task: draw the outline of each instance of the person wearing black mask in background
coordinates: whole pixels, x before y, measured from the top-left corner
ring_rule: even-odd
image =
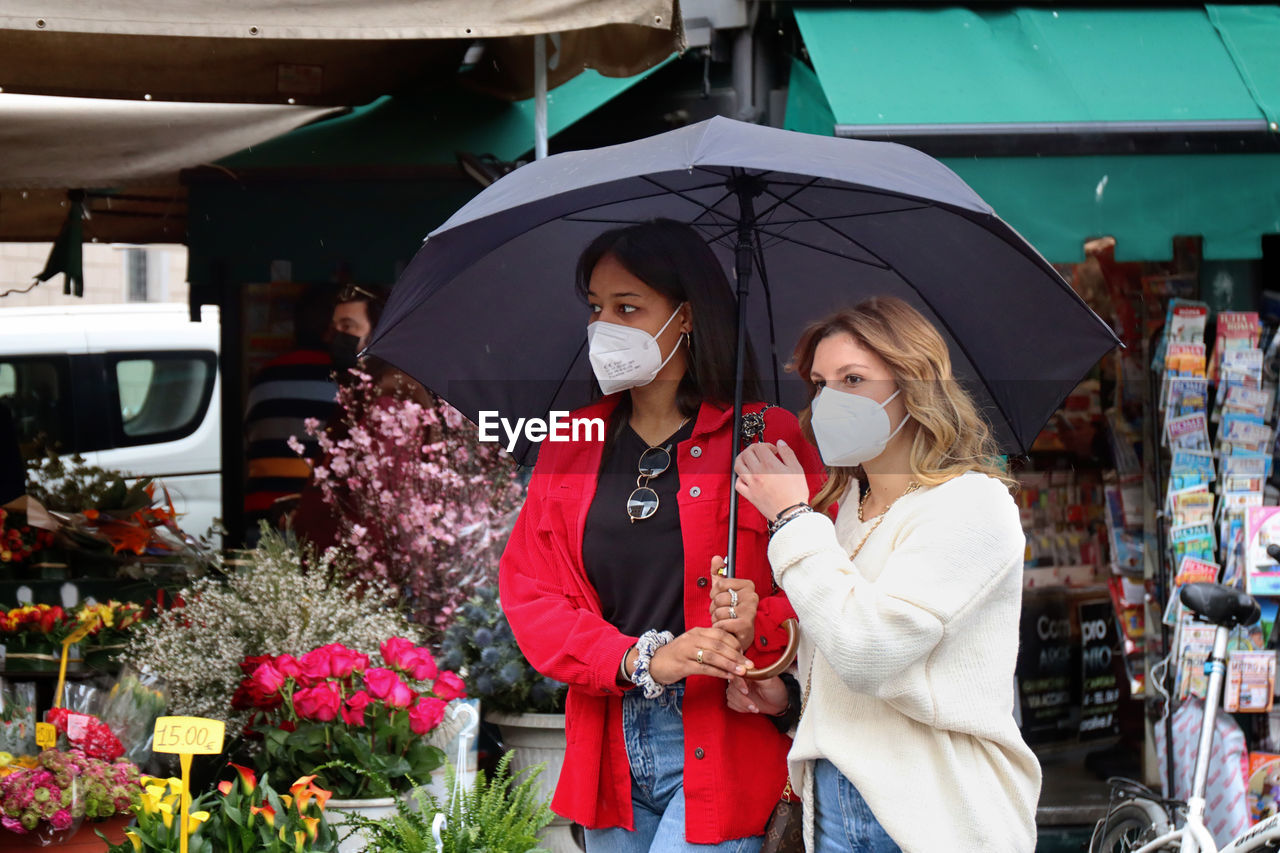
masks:
[[[339,382],[346,381],[344,373],[358,366],[358,354],[363,350],[379,320],[386,301],[386,294],[379,289],[370,286],[349,284],[340,291],[337,303],[333,310],[329,333],[329,350]]]

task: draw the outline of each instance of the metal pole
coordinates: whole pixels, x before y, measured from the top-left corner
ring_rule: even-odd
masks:
[[[534,36],[534,85],[535,113],[534,117],[535,135],[535,158],[540,160],[548,156],[547,85],[547,66],[546,35],[540,33]]]
[[[747,300],[755,242],[755,225],[754,198],[762,193],[763,187],[759,178],[737,173],[727,181],[727,187],[738,196],[740,208],[738,227],[738,238],[735,255],[736,291],[738,306],[737,340],[735,366],[733,426],[731,452],[731,467],[741,447],[743,393],[747,340]],[[736,488],[737,473],[731,469],[729,517],[729,539],[726,552],[726,576],[735,577],[736,538],[739,498]]]

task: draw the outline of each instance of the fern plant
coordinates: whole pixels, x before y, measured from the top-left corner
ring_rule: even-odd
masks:
[[[509,768],[513,754],[509,751],[500,760],[491,778],[479,770],[473,786],[455,798],[453,794],[456,772],[451,764],[446,768],[446,795],[444,804],[419,787],[407,798],[398,800],[395,813],[379,820],[357,818],[355,822],[366,838],[366,853],[436,853],[431,827],[437,814],[444,814],[447,822],[441,834],[444,853],[550,853],[538,843],[537,832],[549,824],[553,818],[548,799],[542,796],[535,782],[543,767],[537,766],[513,775]]]

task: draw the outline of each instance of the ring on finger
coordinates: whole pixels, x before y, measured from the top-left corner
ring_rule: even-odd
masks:
[[[704,664],[704,649],[698,648],[696,656],[696,660],[698,664]]]
[[[735,607],[731,606],[728,609],[730,619],[735,620],[738,618],[738,615]]]
[[[736,589],[731,588],[729,591],[730,597],[730,605],[732,608],[736,608],[736,606],[739,602],[739,598],[738,593]]]

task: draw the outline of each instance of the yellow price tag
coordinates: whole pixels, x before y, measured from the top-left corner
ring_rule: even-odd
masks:
[[[189,754],[216,755],[222,751],[226,725],[220,721],[205,718],[172,716],[158,718],[155,724],[152,748],[154,752],[176,754]]]
[[[49,723],[39,722],[36,725],[36,745],[42,749],[48,749],[56,746],[57,738],[57,731],[55,726]]]

